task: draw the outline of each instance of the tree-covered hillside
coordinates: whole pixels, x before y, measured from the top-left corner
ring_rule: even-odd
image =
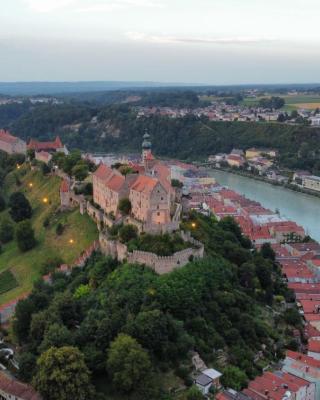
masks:
[[[289,125],[277,123],[231,122],[219,122],[193,116],[178,119],[174,119],[157,115],[146,118],[137,118],[137,114],[130,105],[119,105],[101,106],[89,104],[66,103],[61,105],[44,105],[32,107],[21,115],[10,112],[10,119],[5,110],[0,106],[0,123],[12,130],[15,134],[27,140],[31,137],[42,139],[47,139],[59,134],[64,142],[72,148],[79,148],[85,151],[113,152],[128,151],[136,152],[140,151],[142,134],[147,128],[152,138],[154,152],[160,156],[174,157],[187,160],[204,159],[209,155],[220,152],[228,152],[234,147],[245,149],[252,146],[274,147],[280,151],[280,163],[285,167],[300,169],[307,169],[316,174],[320,173],[320,129],[306,126]]]
[[[278,268],[272,261],[272,252],[269,248],[253,254],[249,249],[251,243],[242,236],[238,226],[230,218],[220,222],[194,214],[183,224],[185,229],[193,229],[193,234],[205,243],[207,256],[203,260],[193,262],[169,274],[159,276],[146,266],[122,264],[96,253],[84,269],[74,269],[71,276],[55,274],[52,287],[42,282],[37,283],[30,297],[18,303],[13,329],[18,342],[22,347],[19,373],[22,379],[33,382],[38,390],[49,400],[74,398],[82,387],[87,400],[92,394],[91,381],[100,394],[99,399],[177,399],[174,389],[184,384],[187,389],[191,384],[191,351],[197,351],[208,365],[216,367],[224,373],[223,384],[239,389],[244,386],[249,378],[253,378],[266,365],[282,356],[284,347],[290,339],[293,327],[287,324],[288,317],[281,309],[279,301],[290,295],[282,282]],[[68,388],[60,383],[72,379],[74,384]],[[299,329],[299,316],[296,324]]]

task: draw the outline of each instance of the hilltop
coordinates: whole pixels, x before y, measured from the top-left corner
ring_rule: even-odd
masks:
[[[0,257],[0,272],[11,271],[16,281],[13,289],[6,291],[2,288],[3,282],[0,283],[0,304],[5,303],[31,290],[34,282],[41,276],[47,264],[51,262],[72,263],[97,237],[96,226],[87,215],[80,215],[78,209],[62,213],[55,213],[60,205],[59,190],[61,179],[55,176],[43,176],[41,171],[31,171],[29,167],[25,166],[7,175],[3,191],[8,200],[11,193],[19,191],[25,194],[31,204],[33,211],[31,222],[35,232],[37,243],[35,248],[25,253],[19,251],[15,240],[3,245]],[[56,228],[59,223],[65,227],[61,235],[56,235]],[[0,214],[0,219],[9,214],[7,209]],[[50,223],[48,227],[44,226],[45,221]],[[48,199],[48,203],[43,202],[44,197]],[[69,243],[69,239],[73,239],[73,244]]]

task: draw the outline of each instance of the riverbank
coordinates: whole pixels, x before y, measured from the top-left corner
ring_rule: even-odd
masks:
[[[223,186],[227,187],[250,199],[257,201],[264,207],[274,212],[280,212],[283,217],[296,222],[305,229],[306,233],[320,242],[320,228],[317,216],[320,215],[320,202],[317,197],[286,189],[282,186],[266,185],[265,182],[248,178],[244,176],[216,169],[207,169],[209,176],[214,177],[217,182]]]
[[[296,192],[306,194],[315,197],[320,198],[320,193],[310,190],[298,187],[299,186],[288,183],[283,183],[271,180],[265,177],[253,174],[249,172],[243,171],[235,168],[231,168],[221,167],[219,168],[209,164],[198,164],[203,168],[208,169],[208,168],[219,171],[223,171],[227,173],[238,175],[254,180],[262,182],[269,184],[273,186],[282,187],[289,190]]]

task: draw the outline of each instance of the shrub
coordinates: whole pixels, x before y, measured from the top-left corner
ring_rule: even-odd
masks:
[[[20,251],[25,252],[31,249],[36,245],[36,241],[34,235],[34,231],[29,221],[22,221],[18,223],[16,231],[16,238],[18,247]]]
[[[64,230],[64,226],[60,223],[59,222],[56,228],[56,233],[59,237],[60,236],[62,235]]]
[[[13,239],[14,235],[14,228],[13,224],[8,220],[10,219],[3,219],[0,223],[0,241],[3,243],[7,243]]]
[[[9,201],[10,213],[11,217],[15,222],[19,222],[24,220],[26,219],[30,219],[32,214],[32,209],[30,204],[26,197],[25,197],[23,193],[19,192],[14,192],[10,197]]]

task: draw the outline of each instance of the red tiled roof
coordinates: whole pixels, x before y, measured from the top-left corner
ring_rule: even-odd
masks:
[[[118,192],[122,187],[125,181],[125,177],[124,177],[121,175],[113,175],[105,184],[108,188],[115,192]]]
[[[320,331],[315,327],[309,323],[306,326],[304,331],[306,336],[309,338],[314,337],[320,337]]]
[[[312,357],[306,355],[301,353],[296,352],[289,350],[287,350],[286,355],[287,357],[300,362],[308,366],[311,366],[320,369],[320,360],[317,360]]]
[[[320,342],[319,340],[311,339],[308,342],[308,351],[310,351],[316,353],[320,353]]]
[[[27,147],[29,148],[27,149],[31,149],[39,151],[42,150],[56,150],[60,148],[63,148],[63,145],[58,135],[53,142],[47,141],[49,142],[41,142],[34,139],[31,139]]]
[[[68,183],[67,179],[63,179],[63,181],[61,183],[60,187],[60,191],[65,193],[69,192],[69,181]]]
[[[106,187],[115,192],[117,192],[121,189],[125,182],[125,177],[119,173],[119,172],[112,169],[106,165],[102,163],[101,163],[98,168],[94,173],[93,175],[104,183]]]
[[[300,302],[303,308],[305,314],[319,314],[320,308],[320,300],[300,300]]]
[[[106,165],[102,163],[101,162],[97,170],[92,174],[96,177],[101,180],[108,180],[113,173],[113,170],[109,167]]]
[[[10,377],[3,372],[0,372],[0,388],[1,390],[9,395],[14,396],[20,398],[24,400],[41,400],[41,396],[29,385],[25,384]]]
[[[300,252],[306,252],[315,251],[320,252],[320,244],[316,242],[310,242],[308,243],[294,243],[290,244],[290,248],[291,247],[295,250],[299,251]]]
[[[158,179],[150,178],[152,177],[140,175],[131,187],[131,189],[140,192],[146,192],[150,193],[155,187],[159,182]]]
[[[0,141],[3,141],[9,143],[14,143],[18,141],[18,138],[10,134],[9,131],[8,131],[1,129],[0,132]]]
[[[316,293],[314,294],[320,293],[320,284],[316,283],[301,283],[289,282],[288,285],[289,288],[298,293]]]

